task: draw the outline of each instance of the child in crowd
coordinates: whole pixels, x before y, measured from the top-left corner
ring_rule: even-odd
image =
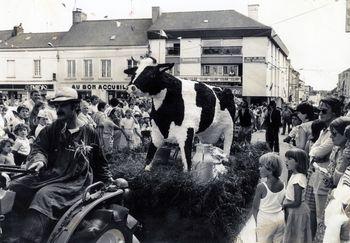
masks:
[[[15,165],[13,153],[12,155],[12,146],[14,143],[15,142],[11,139],[4,139],[0,141],[0,164],[9,165]]]
[[[310,211],[307,205],[304,201],[304,191],[307,184],[307,180],[306,176],[309,164],[309,160],[307,155],[305,151],[301,149],[295,148],[294,149],[288,150],[285,155],[286,159],[286,166],[288,171],[292,173],[287,185],[286,190],[286,197],[283,204],[283,208],[285,209],[286,219],[286,223],[283,243],[305,243],[312,242],[312,237],[310,223]]]
[[[35,138],[39,135],[40,131],[48,125],[48,120],[49,122],[48,115],[44,110],[40,110],[37,116],[37,122],[38,124],[35,130]]]
[[[282,182],[279,178],[282,172],[281,161],[278,155],[270,152],[261,156],[259,159],[259,169],[261,178],[267,178],[266,182],[261,182],[257,187],[253,203],[253,215],[256,222],[256,232],[257,242],[262,243],[277,242],[281,242],[283,238],[284,228],[284,213],[282,209],[282,204],[285,194],[284,186]]]
[[[321,131],[326,128],[326,123],[320,120],[314,120],[311,125],[311,134],[308,139],[305,148],[305,150],[307,154],[309,153],[312,146],[317,140],[319,136]]]
[[[292,129],[289,133],[287,137],[283,140],[284,142],[292,144],[294,146],[296,146],[296,142],[299,126],[302,122],[299,118],[296,113],[292,114],[291,117]]]
[[[13,148],[13,152],[16,166],[17,165],[21,165],[26,159],[30,152],[30,142],[28,138],[27,137],[29,129],[27,125],[21,123],[15,126],[14,132],[17,137],[14,144]]]
[[[132,117],[132,112],[129,108],[125,113],[125,117],[121,119],[120,124],[120,126],[124,131],[127,137],[128,144],[129,148],[135,148],[136,146],[135,140],[135,136],[139,136],[141,139],[141,134],[139,134],[139,133],[136,126],[137,124],[136,118]]]

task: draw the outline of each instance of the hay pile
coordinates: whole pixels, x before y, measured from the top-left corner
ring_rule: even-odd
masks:
[[[198,184],[190,174],[181,172],[180,162],[155,165],[152,172],[143,172],[145,154],[131,152],[117,153],[113,155],[111,166],[112,171],[115,177],[123,177],[128,180],[132,193],[126,205],[130,210],[132,215],[142,223],[143,227],[141,232],[137,235],[142,242],[228,242],[238,233],[247,216],[259,176],[258,167],[258,157],[268,151],[264,142],[243,148],[233,144],[233,154],[227,164],[228,173],[205,185]]]

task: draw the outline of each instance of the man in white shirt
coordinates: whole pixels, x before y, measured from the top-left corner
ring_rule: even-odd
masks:
[[[41,98],[40,94],[38,90],[32,90],[30,93],[30,99],[24,102],[23,101],[23,105],[27,106],[29,110],[29,114],[31,112],[34,106],[37,101],[41,100]]]

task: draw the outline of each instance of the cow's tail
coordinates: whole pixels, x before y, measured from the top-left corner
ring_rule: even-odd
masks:
[[[226,110],[228,110],[233,121],[235,120],[235,113],[236,109],[235,107],[234,96],[232,92],[232,90],[228,89],[224,89],[219,96],[220,104],[222,110],[228,109]]]

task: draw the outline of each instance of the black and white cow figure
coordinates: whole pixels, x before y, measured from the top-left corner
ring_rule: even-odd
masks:
[[[224,133],[224,151],[226,155],[229,155],[233,137],[233,119],[235,111],[234,101],[234,97],[231,91],[225,90],[198,82],[181,79],[173,76],[165,71],[173,67],[174,63],[157,64],[156,60],[152,57],[146,57],[138,62],[138,66],[124,70],[126,74],[132,75],[132,79],[127,89],[130,94],[141,96],[147,96],[152,98],[153,102],[152,110],[150,114],[152,126],[151,131],[152,142],[147,153],[147,164],[144,170],[150,170],[152,166],[152,161],[156,151],[166,141],[179,143],[184,172],[191,169],[191,152],[193,139],[196,134],[202,143],[215,144]]]

